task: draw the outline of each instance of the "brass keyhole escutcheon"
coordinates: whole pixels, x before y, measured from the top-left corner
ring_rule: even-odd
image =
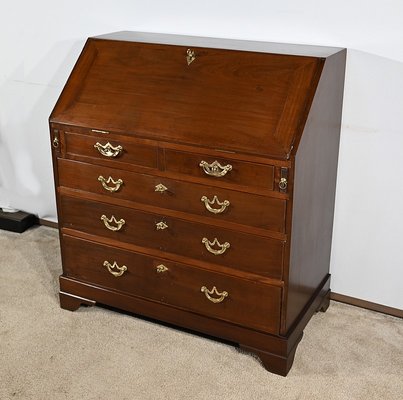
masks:
[[[163,273],[167,271],[168,271],[168,269],[165,265],[161,264],[157,266],[156,269],[157,273]]]
[[[186,58],[187,60],[187,64],[190,65],[196,58],[195,52],[193,50],[189,49],[188,48],[186,54],[187,54]]]
[[[159,230],[164,230],[168,228],[168,225],[163,221],[159,221],[161,222],[156,223],[156,229]]]
[[[156,185],[155,188],[155,192],[158,192],[163,193],[169,189],[164,185],[160,183],[161,184]]]

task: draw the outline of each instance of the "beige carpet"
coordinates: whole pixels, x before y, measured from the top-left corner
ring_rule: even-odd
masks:
[[[60,309],[58,302],[58,276],[61,270],[57,230],[42,227],[32,229],[20,235],[0,230],[0,399],[71,400],[196,399],[226,400],[239,399],[295,400],[336,399],[344,400],[363,399],[390,400],[403,398],[403,320],[333,302],[327,312],[316,314],[306,328],[304,337],[297,351],[294,365],[288,377],[284,378],[269,373],[262,368],[257,360],[231,346],[98,307],[81,308],[74,313]]]

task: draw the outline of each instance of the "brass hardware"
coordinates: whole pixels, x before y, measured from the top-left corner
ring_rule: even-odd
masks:
[[[159,192],[162,193],[168,190],[168,188],[162,184],[161,183],[155,186],[155,192]]]
[[[168,271],[168,269],[165,265],[161,264],[157,266],[156,269],[157,273],[163,273],[167,271]]]
[[[202,242],[205,246],[207,250],[211,253],[215,255],[220,255],[224,253],[229,247],[230,249],[230,243],[226,242],[222,244],[221,245],[216,237],[213,242],[210,242],[205,236],[202,240]],[[221,248],[218,250],[213,249],[211,246],[213,246],[216,245]]]
[[[217,196],[215,195],[214,194],[213,200],[209,200],[205,195],[201,199],[202,202],[204,202],[206,209],[210,212],[216,214],[223,213],[225,210],[230,204],[230,203],[227,199],[222,202],[219,201]],[[210,206],[214,204],[215,203],[222,207],[216,209]]]
[[[120,219],[118,222],[114,216],[113,216],[109,219],[104,215],[102,215],[100,219],[102,220],[106,228],[112,231],[118,231],[122,228],[125,223],[125,221],[124,219]],[[113,226],[109,224],[113,223],[117,225],[118,226]]]
[[[59,146],[59,140],[58,135],[59,131],[58,130],[54,130],[54,137],[52,143],[52,144],[54,148],[58,148]]]
[[[210,301],[216,304],[221,302],[229,295],[227,291],[224,291],[220,293],[218,292],[216,287],[214,286],[211,291],[207,289],[208,288],[204,286],[202,287],[201,288],[201,292],[205,294],[206,298]],[[214,294],[221,297],[218,298],[214,298],[210,296]]]
[[[195,52],[193,50],[189,49],[188,48],[186,54],[187,54],[186,58],[187,60],[187,64],[190,65],[196,58]]]
[[[124,265],[121,267],[120,268],[116,262],[113,263],[113,265],[108,262],[109,261],[104,261],[103,266],[107,267],[108,270],[113,276],[118,277],[122,276],[127,270],[127,267]],[[115,267],[117,270],[118,271],[114,271]]]
[[[280,179],[278,185],[281,193],[282,192],[285,193],[288,185],[288,179],[287,181],[288,173],[288,168],[284,167],[281,167],[280,172]]]
[[[163,230],[167,228],[168,228],[168,226],[165,222],[161,221],[157,223],[156,224],[156,229],[159,230]]]
[[[221,177],[225,176],[228,172],[232,170],[232,165],[230,164],[223,166],[216,160],[212,163],[210,164],[203,160],[202,160],[198,166],[202,167],[204,172],[208,175],[216,177]]]
[[[98,178],[98,181],[100,181],[105,189],[110,192],[117,192],[123,184],[123,180],[121,179],[116,180],[118,181],[114,181],[112,177],[110,175],[108,179],[106,179],[101,174]],[[111,182],[114,186],[112,187],[108,186]]]
[[[94,133],[109,134],[109,131],[99,130],[95,129],[90,130]]]
[[[279,187],[281,190],[285,190],[287,187],[287,185],[288,183],[286,178],[281,178],[279,182]]]
[[[112,146],[109,142],[104,145],[103,145],[98,142],[93,146],[99,151],[99,153],[106,157],[109,157],[113,158],[118,156],[122,152],[123,148],[121,145],[115,146],[117,147]]]

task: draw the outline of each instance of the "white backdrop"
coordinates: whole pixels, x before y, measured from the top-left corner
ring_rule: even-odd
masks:
[[[397,308],[403,308],[403,253],[400,248],[403,240],[403,156],[403,4],[401,0],[368,1],[348,0],[331,1],[315,0],[237,0],[146,0],[58,0],[0,0],[0,52],[0,207],[13,207],[34,213],[45,219],[56,220],[47,119],[87,37],[120,30],[131,30],[284,42],[328,45],[348,48],[347,70],[331,267],[333,291]]]

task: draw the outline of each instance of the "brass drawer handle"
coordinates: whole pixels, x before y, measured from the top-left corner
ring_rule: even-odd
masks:
[[[204,172],[208,175],[216,177],[221,177],[225,176],[228,172],[232,170],[232,165],[230,164],[223,166],[216,160],[212,163],[210,164],[203,160],[202,160],[198,166],[202,167]]]
[[[59,141],[59,132],[56,128],[55,130],[53,130],[54,135],[53,138],[52,145],[55,149],[59,147],[60,142]]]
[[[288,168],[286,167],[281,167],[280,170],[280,179],[278,183],[278,185],[280,193],[286,193],[288,184]]]
[[[206,209],[210,212],[216,214],[223,213],[230,204],[230,203],[227,199],[222,202],[219,201],[217,196],[215,195],[214,194],[213,200],[209,200],[205,195],[201,199],[202,202],[204,202]],[[212,207],[210,206],[214,204],[215,204],[215,203],[221,207],[217,209]]]
[[[156,269],[157,273],[163,273],[167,271],[168,271],[168,269],[165,265],[161,264],[157,266]]]
[[[155,192],[159,192],[162,193],[168,190],[168,188],[162,184],[161,183],[155,186]]]
[[[279,182],[279,186],[280,190],[285,191],[287,188],[288,183],[286,178],[281,178]]]
[[[112,231],[118,231],[122,228],[125,223],[125,221],[124,219],[120,219],[118,222],[114,216],[113,216],[109,219],[104,215],[102,215],[101,218],[106,228]],[[113,223],[117,225],[118,226],[109,225],[112,223]]]
[[[215,304],[220,303],[229,295],[227,291],[224,291],[220,293],[218,292],[216,287],[214,286],[211,291],[207,289],[208,288],[204,286],[202,287],[201,288],[201,292],[204,293],[207,299]],[[210,296],[213,295],[213,294],[221,297],[217,298],[215,298]]]
[[[220,255],[224,253],[229,247],[230,249],[230,243],[226,242],[222,244],[221,245],[216,237],[213,242],[210,242],[205,236],[202,240],[202,242],[205,246],[207,250],[211,253],[215,255]],[[213,249],[212,246],[213,246],[216,245],[221,248],[218,250]]]
[[[163,230],[168,228],[168,226],[165,222],[161,221],[157,223],[156,224],[156,229],[159,230]]]
[[[110,175],[108,179],[106,179],[101,174],[98,178],[98,181],[100,181],[104,189],[110,192],[117,192],[123,184],[123,180],[121,179],[116,180],[118,181],[114,181],[112,177]],[[114,186],[108,186],[111,182]]]
[[[113,265],[108,262],[109,261],[104,261],[103,266],[107,267],[108,270],[113,276],[118,277],[122,276],[127,270],[127,267],[124,265],[121,267],[120,268],[116,262],[113,263]],[[117,271],[113,270],[116,268]]]
[[[101,154],[106,157],[114,158],[120,155],[123,149],[124,148],[120,145],[116,146],[117,147],[112,146],[109,142],[104,145],[100,144],[102,143],[97,142],[94,146],[99,152]]]
[[[187,54],[186,58],[187,60],[187,64],[190,65],[196,58],[196,56],[194,50],[188,49],[187,50],[186,54]]]

